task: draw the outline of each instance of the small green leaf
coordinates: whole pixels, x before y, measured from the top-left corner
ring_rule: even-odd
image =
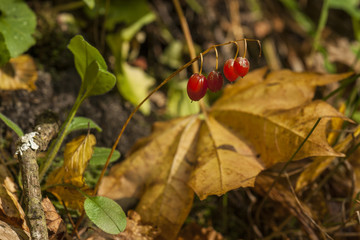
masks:
[[[187,93],[186,89],[187,81],[179,81],[175,80],[169,84],[168,96],[167,107],[167,114],[173,117],[178,117],[185,116],[198,113],[200,109],[199,104],[196,103],[191,101],[188,96]]]
[[[116,24],[120,23],[131,24],[135,22],[150,12],[151,12],[151,10],[149,6],[148,1],[144,0],[128,1],[130,0],[119,0],[115,1],[111,1],[111,5],[109,9],[105,24],[106,29],[111,30],[115,28]]]
[[[90,64],[92,64],[96,60],[99,64],[100,68],[104,70],[107,70],[107,66],[105,61],[102,56],[96,48],[87,43],[81,35],[76,35],[76,36],[72,38],[68,46],[68,49],[73,53],[75,60],[75,66],[82,80],[84,80],[85,74]]]
[[[0,31],[0,54],[1,52],[0,57],[0,66],[8,62],[11,57],[6,44],[5,41],[3,34]]]
[[[15,0],[0,0],[0,31],[3,35],[9,53],[11,57],[16,57],[26,51],[31,46],[35,43],[35,39],[32,36],[35,30],[36,24],[36,17],[33,11],[23,1]]]
[[[344,11],[355,19],[360,20],[360,14],[359,7],[360,1],[358,0],[330,0],[329,3],[329,8],[339,9]]]
[[[84,3],[91,9],[93,9],[95,5],[95,0],[83,0]]]
[[[149,89],[155,82],[154,78],[147,74],[141,69],[137,67],[133,67],[127,64],[128,63],[123,63],[123,74],[117,74],[117,86],[119,91],[125,99],[129,100],[132,104],[136,106],[138,104],[148,95]],[[150,113],[151,107],[149,101],[146,101],[140,109],[146,115]]]
[[[92,157],[90,160],[89,164],[94,166],[103,165],[104,165],[111,151],[111,149],[109,148],[99,147],[95,147],[94,150]],[[116,150],[115,150],[110,160],[110,162],[113,162],[120,158],[120,152]]]
[[[84,203],[84,208],[90,220],[95,224],[101,229],[106,232],[112,234],[117,234],[125,230],[126,224],[126,216],[124,212],[120,206],[114,201],[108,198],[100,196],[94,197],[87,197]]]
[[[116,83],[116,79],[114,75],[106,70],[102,69],[98,62],[95,60],[87,67],[84,79],[83,84],[84,93],[86,97],[104,94],[110,90],[114,87]]]
[[[152,22],[156,19],[156,15],[152,12],[150,12],[143,16],[131,25],[121,31],[122,40],[126,41],[130,41],[134,36],[137,32],[139,32],[142,27]]]
[[[3,120],[6,125],[10,128],[20,137],[24,135],[24,134],[20,127],[15,123],[8,118],[4,115],[1,112],[0,115],[0,119]]]
[[[88,118],[84,117],[75,117],[72,121],[67,131],[67,135],[68,134],[73,131],[80,130],[88,129],[90,123],[90,128],[94,128],[98,131],[100,132],[102,131],[101,127],[92,120]]]

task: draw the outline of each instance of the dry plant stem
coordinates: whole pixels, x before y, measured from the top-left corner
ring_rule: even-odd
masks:
[[[23,187],[26,220],[30,230],[32,240],[44,240],[48,239],[48,234],[45,216],[41,203],[42,198],[39,177],[39,169],[36,156],[38,151],[45,151],[51,139],[57,134],[59,127],[57,123],[46,123],[35,126],[35,132],[28,134],[21,138],[21,142],[17,148],[17,156],[19,160],[21,170]]]
[[[178,0],[173,0],[173,3],[175,7],[177,13],[179,17],[180,22],[186,41],[187,45],[188,45],[190,57],[191,59],[195,58],[196,55],[194,46],[193,42],[188,25],[185,17],[179,2]],[[192,64],[192,69],[194,73],[197,73],[199,68],[198,63],[196,62],[194,62],[193,66]]]
[[[216,64],[215,71],[218,71],[218,52],[216,47],[214,47],[214,49],[216,56]]]
[[[79,240],[81,240],[81,238],[76,228],[75,229],[75,225],[67,208],[66,205],[62,199],[62,204],[66,212],[68,218],[74,230],[74,232],[76,236]]]
[[[280,171],[278,175],[272,183],[268,190],[267,191],[256,212],[255,217],[256,222],[259,223],[260,215],[260,213],[264,204],[268,198],[270,193],[272,189],[280,178],[282,174],[283,174],[287,167],[292,161],[308,139],[311,135],[319,123],[321,119],[322,118],[318,118],[314,125],[307,136],[305,138],[293,154],[289,159],[284,165],[282,169]]]
[[[237,48],[236,53],[234,59],[236,60],[239,53],[239,45],[236,41],[232,42],[235,44]],[[246,41],[245,39],[244,41]]]
[[[247,42],[248,41],[244,40],[244,51],[243,58],[246,58],[247,48]]]
[[[201,63],[200,68],[199,75],[201,75],[203,66],[203,57],[202,53],[200,53],[200,57]]]

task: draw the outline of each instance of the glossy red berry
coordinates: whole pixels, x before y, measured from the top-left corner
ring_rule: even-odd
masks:
[[[223,84],[223,77],[220,72],[215,71],[211,71],[207,78],[208,89],[209,88],[212,92],[216,92],[218,91],[222,88]]]
[[[225,62],[224,66],[223,71],[226,78],[231,82],[235,81],[239,76],[238,75],[235,71],[234,68],[234,59],[229,59]]]
[[[246,58],[240,57],[239,57],[235,60],[234,65],[234,69],[235,71],[239,76],[244,77],[248,72],[250,67],[250,63],[249,62]]]
[[[188,82],[187,85],[187,91],[188,95],[191,100],[196,101],[200,100],[206,93],[208,85],[207,84],[207,80],[204,76],[197,73],[195,73],[190,77]]]

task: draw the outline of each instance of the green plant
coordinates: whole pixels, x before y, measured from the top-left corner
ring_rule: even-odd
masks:
[[[36,25],[36,17],[33,11],[21,0],[1,0],[0,5],[0,66],[7,62],[11,58],[17,57],[18,56],[27,50],[36,42],[32,35],[34,33]]]

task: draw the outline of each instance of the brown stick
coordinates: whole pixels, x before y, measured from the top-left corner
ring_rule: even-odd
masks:
[[[34,240],[44,240],[48,239],[48,232],[44,212],[41,203],[42,198],[39,177],[39,169],[36,158],[37,152],[46,150],[49,142],[58,132],[59,126],[54,120],[53,123],[43,123],[36,126],[35,131],[25,135],[19,139],[17,150],[15,154],[18,158],[20,165],[22,177],[23,188],[26,219],[27,223],[30,229],[31,237]]]

